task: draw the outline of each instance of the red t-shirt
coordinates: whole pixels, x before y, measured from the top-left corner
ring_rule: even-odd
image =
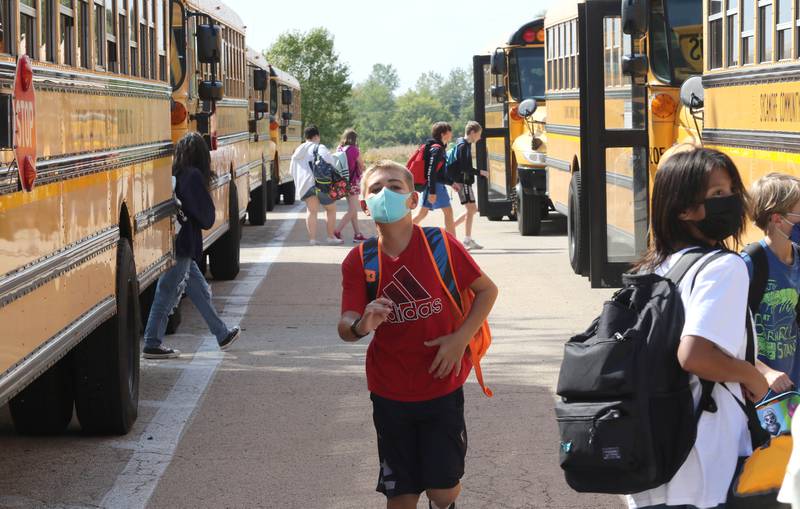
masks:
[[[396,304],[387,321],[378,327],[367,351],[366,371],[369,390],[381,397],[398,401],[425,401],[446,395],[462,386],[472,367],[467,354],[462,359],[461,373],[457,377],[454,370],[445,379],[438,379],[428,372],[439,347],[425,347],[424,342],[452,333],[457,329],[449,298],[438,279],[437,271],[427,252],[424,236],[420,228],[416,227],[407,248],[396,259],[381,253],[381,268],[379,296],[387,297]],[[368,302],[364,270],[358,247],[348,254],[342,265],[342,312],[351,311],[362,314]],[[480,269],[458,240],[447,234],[457,284],[461,290],[468,287],[481,275]]]

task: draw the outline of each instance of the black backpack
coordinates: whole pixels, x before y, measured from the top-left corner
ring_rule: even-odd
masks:
[[[662,485],[671,479],[685,461],[694,444],[698,419],[704,410],[716,411],[711,395],[714,383],[703,381],[700,406],[695,410],[689,383],[689,374],[681,368],[677,356],[685,315],[678,286],[691,267],[711,251],[698,249],[686,252],[664,277],[654,274],[626,274],[623,278],[624,287],[605,303],[601,314],[584,333],[571,338],[566,344],[556,392],[563,399],[556,403],[556,414],[561,437],[560,462],[568,483],[575,491],[621,494],[637,493]],[[710,262],[731,252],[718,250],[703,261],[697,274]]]

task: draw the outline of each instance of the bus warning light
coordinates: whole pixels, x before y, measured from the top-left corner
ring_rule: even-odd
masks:
[[[519,109],[516,105],[511,108],[511,109],[509,113],[510,118],[515,121],[519,121],[523,120],[519,113]]]
[[[28,192],[32,191],[36,177],[36,146],[35,111],[35,92],[33,84],[33,72],[30,58],[26,55],[21,55],[18,60],[13,93],[14,150],[22,189]]]
[[[523,40],[527,43],[534,43],[537,39],[537,32],[536,30],[532,28],[528,28],[523,34]]]
[[[179,102],[173,101],[171,108],[171,125],[178,125],[182,123],[186,120],[187,116],[187,109],[183,104]]]
[[[651,101],[651,111],[656,118],[663,119],[669,118],[671,116],[676,112],[677,105],[674,99],[668,94],[661,93],[654,96]]]

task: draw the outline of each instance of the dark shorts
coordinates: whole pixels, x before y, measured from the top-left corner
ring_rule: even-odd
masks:
[[[327,193],[320,191],[317,187],[313,187],[308,190],[300,200],[304,201],[313,196],[317,196],[318,199],[321,205],[326,206],[334,203],[335,202]]]
[[[377,434],[380,465],[377,490],[390,498],[406,494],[420,494],[428,489],[449,489],[455,487],[463,476],[467,446],[467,434],[464,418],[464,391],[460,388],[450,394],[433,400],[418,402],[401,402],[390,400],[371,394],[373,405],[373,418]]]
[[[461,184],[461,188],[458,192],[459,199],[461,204],[474,203],[476,202],[474,192],[471,185]]]

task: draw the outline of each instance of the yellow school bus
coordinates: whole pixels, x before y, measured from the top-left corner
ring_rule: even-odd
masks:
[[[550,212],[544,154],[541,137],[543,121],[546,115],[544,104],[544,20],[540,18],[525,24],[516,30],[504,45],[496,49],[492,55],[473,56],[474,100],[476,120],[484,127],[483,136],[476,146],[477,169],[488,171],[488,177],[478,179],[478,205],[480,214],[496,221],[505,216],[517,219],[521,235],[535,235],[539,233],[542,221]]]
[[[798,62],[799,43],[796,34],[800,11],[794,8],[795,3],[786,1],[762,2],[743,0],[737,3],[715,0],[708,3],[704,12],[705,68],[700,91],[694,83],[687,83],[681,95],[702,124],[702,141],[704,145],[727,153],[738,167],[746,187],[769,172],[780,172],[800,176],[800,102]],[[753,226],[748,229],[746,241],[756,241],[762,233]]]
[[[303,130],[301,114],[301,93],[299,81],[290,74],[270,64],[271,77],[270,90],[270,135],[276,147],[273,159],[272,178],[275,183],[275,196],[276,202],[283,197],[283,203],[289,205],[295,202],[295,184],[291,175],[290,166],[291,157],[294,151],[303,141]]]
[[[652,178],[661,156],[675,142],[692,140],[697,135],[692,120],[679,102],[679,88],[688,78],[702,73],[702,5],[700,0],[653,0],[649,2],[610,0],[587,0],[561,3],[547,12],[545,23],[546,39],[546,84],[547,114],[545,135],[550,197],[556,210],[567,215],[569,258],[575,272],[589,277],[593,286],[618,286],[621,274],[648,248],[649,197]]]
[[[208,256],[208,266],[214,279],[234,279],[238,273],[242,221],[246,213],[249,199],[250,153],[249,104],[245,77],[247,70],[244,25],[238,15],[224,4],[216,0],[171,0],[171,27],[172,139],[177,142],[187,131],[197,131],[203,135],[211,149],[212,177],[211,192],[216,209],[216,219],[212,228],[204,232],[204,249]]]
[[[273,164],[276,148],[275,142],[270,138],[269,127],[269,66],[264,56],[251,48],[247,48],[247,85],[249,109],[250,152],[248,157],[250,170],[249,177],[250,201],[247,209],[248,219],[251,224],[258,225],[264,224],[266,211],[274,209],[274,189],[272,175],[269,169]]]
[[[0,405],[10,400],[15,428],[24,433],[56,433],[65,429],[75,410],[83,430],[92,433],[126,433],[137,417],[139,387],[139,297],[173,261],[173,243],[171,173],[172,149],[169,122],[171,88],[168,73],[168,0],[109,1],[85,0],[35,1],[13,0],[2,3],[0,50],[0,204]]]

